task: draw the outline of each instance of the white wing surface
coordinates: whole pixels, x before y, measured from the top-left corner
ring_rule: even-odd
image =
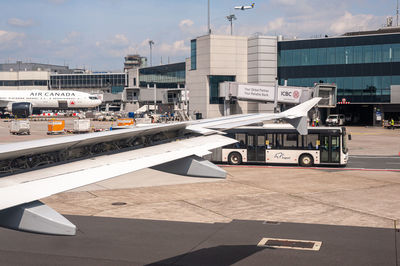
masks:
[[[221,174],[222,170],[200,158],[208,153],[213,149],[234,143],[237,141],[220,135],[221,130],[257,123],[273,119],[286,119],[297,128],[300,133],[306,133],[306,119],[307,113],[321,98],[315,98],[284,112],[275,114],[251,114],[239,115],[171,124],[163,124],[105,132],[0,145],[0,172],[16,161],[25,160],[23,165],[28,165],[32,162],[44,160],[50,160],[55,157],[54,163],[60,161],[65,163],[36,170],[36,164],[30,166],[33,170],[0,178],[0,225],[17,229],[43,233],[75,235],[75,228],[63,217],[36,200],[58,193],[101,181],[145,168],[157,166],[162,170],[190,175],[196,175],[200,172],[205,176],[214,176],[223,177],[225,173]],[[73,161],[64,161],[57,157],[64,153],[73,152],[75,148],[84,154]],[[110,154],[102,152],[96,154],[96,146],[105,144],[114,149],[106,151]],[[142,140],[141,144],[136,147],[135,140]],[[130,149],[121,152],[120,147]],[[99,155],[96,157],[88,157],[88,155]],[[128,143],[133,145],[123,146]]]
[[[69,190],[135,171],[193,155],[198,155],[207,154],[209,150],[237,142],[235,140],[218,135],[212,135],[183,140],[116,154],[112,155],[106,155],[43,169],[20,174],[0,179],[0,210],[15,206],[53,195],[54,194]]]

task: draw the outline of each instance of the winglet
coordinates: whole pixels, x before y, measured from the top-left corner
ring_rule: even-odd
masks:
[[[297,129],[297,130],[301,135],[305,135],[308,133],[307,126],[307,121],[308,111],[312,109],[322,98],[318,97],[309,100],[303,103],[285,111],[279,114],[278,117],[284,119]]]

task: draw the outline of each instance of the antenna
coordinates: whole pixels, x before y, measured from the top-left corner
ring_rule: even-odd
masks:
[[[208,34],[211,34],[210,18],[210,0],[208,0]]]

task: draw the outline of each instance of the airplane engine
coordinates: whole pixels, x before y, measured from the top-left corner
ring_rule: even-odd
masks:
[[[19,102],[17,103],[10,103],[7,107],[8,111],[11,111],[12,113],[15,117],[24,118],[29,117],[33,112],[33,107],[31,103],[27,102]]]

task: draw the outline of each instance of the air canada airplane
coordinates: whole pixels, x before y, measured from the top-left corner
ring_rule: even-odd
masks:
[[[301,135],[307,134],[307,112],[318,103],[321,98],[314,98],[281,113],[263,113],[235,115],[216,118],[166,124],[153,124],[148,126],[128,128],[110,131],[5,144],[0,145],[0,226],[24,231],[47,234],[66,235],[76,235],[76,226],[54,210],[38,200],[62,192],[108,179],[149,167],[161,171],[183,175],[222,178],[226,177],[227,172],[201,157],[211,154],[210,150],[238,142],[236,140],[225,136],[223,131],[232,128],[261,122],[274,119],[284,119],[294,126]]]
[[[77,91],[49,90],[0,90],[0,109],[11,112],[18,117],[27,117],[33,113],[33,111],[44,109],[80,109],[93,108],[98,106],[101,104],[101,100],[97,96],[82,92]]]
[[[239,10],[243,10],[250,9],[254,8],[255,4],[256,3],[253,3],[249,6],[235,6],[234,8]]]

